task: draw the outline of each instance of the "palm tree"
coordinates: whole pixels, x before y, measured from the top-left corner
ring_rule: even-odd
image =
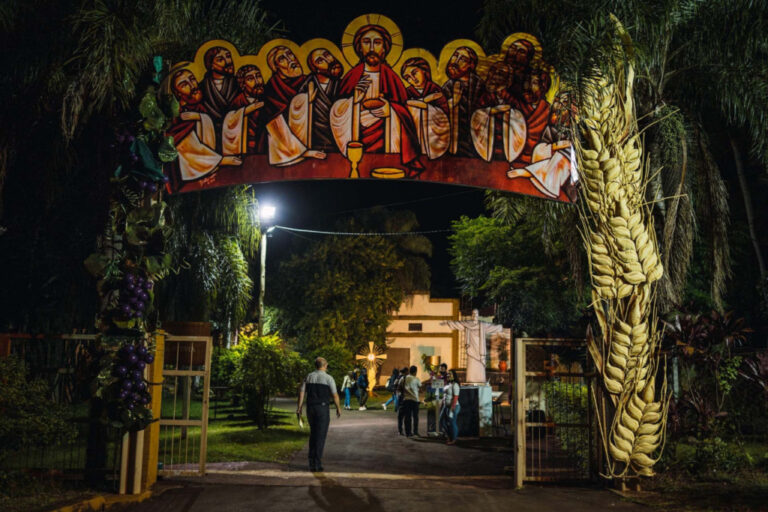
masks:
[[[275,34],[275,27],[267,24],[265,11],[254,1],[243,2],[176,0],[137,2],[125,0],[80,0],[56,2],[8,0],[0,9],[0,44],[15,51],[2,52],[0,85],[10,98],[0,104],[0,180],[0,264],[3,268],[3,288],[15,291],[0,298],[0,325],[26,330],[66,330],[91,324],[98,305],[93,287],[81,268],[106,223],[109,178],[117,165],[113,143],[113,132],[136,121],[138,100],[151,78],[154,56],[162,56],[165,63],[189,59],[202,41],[214,38],[227,38],[245,53],[253,53]],[[216,242],[229,243],[229,239],[216,237]]]
[[[211,319],[215,329],[228,339],[247,319],[251,309],[253,282],[250,276],[251,266],[255,263],[259,248],[260,232],[255,210],[256,200],[247,186],[242,186],[171,197],[169,202],[175,227],[168,241],[168,250],[173,258],[173,271],[159,283],[157,294],[161,320],[190,321]]]

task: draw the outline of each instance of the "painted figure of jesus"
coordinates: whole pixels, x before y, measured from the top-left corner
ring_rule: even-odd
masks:
[[[400,153],[402,163],[415,173],[424,168],[419,161],[419,142],[413,121],[406,105],[408,97],[403,83],[385,60],[391,48],[392,38],[386,29],[378,25],[365,25],[356,32],[353,41],[353,47],[361,62],[351,69],[341,81],[338,100],[333,105],[330,115],[331,128],[335,141],[341,152],[346,154],[347,144],[351,141],[362,141],[366,153]]]

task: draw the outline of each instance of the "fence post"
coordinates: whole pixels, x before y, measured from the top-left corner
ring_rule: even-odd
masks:
[[[11,338],[10,334],[0,334],[0,358],[9,357],[11,352]]]
[[[162,372],[164,363],[165,331],[159,330],[154,334],[155,344],[155,358],[153,363],[149,366],[148,375],[152,414],[155,420],[159,420],[162,412]],[[149,489],[157,480],[160,433],[160,426],[159,421],[155,421],[145,429],[142,489]]]
[[[525,371],[526,367],[525,362],[525,349],[523,339],[518,338],[514,340],[514,354],[515,396],[513,404],[515,432],[515,487],[522,487],[526,469],[525,464],[526,445],[525,444],[525,384],[526,380]]]

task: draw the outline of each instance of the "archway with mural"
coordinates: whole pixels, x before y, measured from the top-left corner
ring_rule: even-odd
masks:
[[[604,389],[593,396],[608,475],[619,479],[650,475],[662,442],[667,402],[666,386],[656,390],[658,336],[653,315],[653,284],[663,273],[648,212],[642,197],[643,182],[642,153],[632,103],[632,67],[619,61],[590,87],[590,94],[577,109],[555,71],[542,60],[538,39],[525,33],[512,33],[497,50],[487,52],[475,42],[463,39],[446,44],[437,58],[424,49],[406,48],[397,25],[385,16],[369,13],[350,22],[339,43],[317,38],[300,44],[284,39],[271,40],[254,55],[241,55],[235,46],[224,40],[209,40],[187,61],[176,63],[166,73],[161,61],[157,66],[159,89],[150,91],[141,102],[144,135],[131,141],[132,166],[117,171],[111,243],[89,260],[92,271],[99,277],[103,303],[102,326],[120,347],[101,385],[127,431],[142,432],[159,412],[159,393],[146,386],[145,364],[149,335],[142,315],[152,302],[152,284],[168,272],[169,263],[153,252],[151,243],[168,235],[163,196],[239,184],[314,179],[419,180],[494,189],[575,204],[580,186],[585,198],[579,205],[584,239],[591,265],[593,300],[599,331],[587,341]],[[138,448],[139,435],[127,442],[133,454],[157,449],[157,426],[148,428],[148,449]],[[159,375],[159,366],[150,369],[153,382]],[[152,483],[146,475],[137,481]]]

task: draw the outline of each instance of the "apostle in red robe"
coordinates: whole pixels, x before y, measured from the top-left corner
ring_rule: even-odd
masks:
[[[545,131],[550,121],[550,105],[545,96],[550,86],[550,78],[548,73],[544,71],[533,71],[525,82],[523,92],[523,100],[520,104],[520,108],[526,121],[527,133],[525,145],[515,166],[524,167],[532,162],[535,146],[540,143],[552,143],[545,135]]]
[[[304,75],[300,64],[294,53],[287,46],[275,46],[267,55],[267,63],[273,73],[264,90],[264,107],[260,117],[263,128],[260,142],[258,146],[259,151],[266,151],[270,164],[278,166],[292,165],[308,158],[325,158],[325,152],[309,149],[305,135],[299,127],[306,125],[306,121],[302,106],[314,98],[304,97],[300,92],[308,77]]]

